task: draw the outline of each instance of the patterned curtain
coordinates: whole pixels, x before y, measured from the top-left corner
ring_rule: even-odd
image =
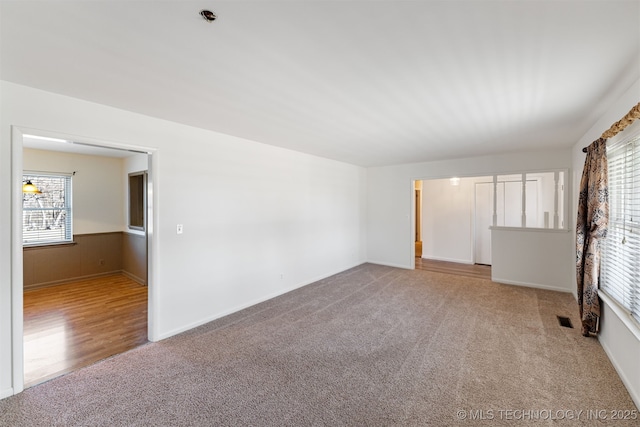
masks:
[[[585,337],[598,332],[600,312],[600,304],[598,296],[600,265],[600,242],[606,238],[608,222],[609,207],[608,202],[608,171],[606,151],[606,139],[600,138],[592,143],[588,148],[580,186],[576,229],[577,271],[577,292],[582,324],[582,333]]]

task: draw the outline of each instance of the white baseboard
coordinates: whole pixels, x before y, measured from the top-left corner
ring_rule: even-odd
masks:
[[[159,334],[157,341],[159,341],[189,330],[234,313],[257,304],[264,302],[302,287],[321,280],[347,270],[359,266],[367,261],[360,261],[352,265],[345,267],[337,271],[328,274],[324,274],[319,276],[295,285],[261,297],[240,305],[200,320],[179,328],[174,329],[165,333]]]
[[[147,286],[146,280],[143,279],[135,275],[124,270],[121,270],[121,273],[131,279],[142,285]]]
[[[629,313],[603,291],[598,293],[602,302],[602,321],[600,333],[598,339],[606,354],[625,386],[636,406],[640,409],[640,378],[637,374],[637,359],[627,357],[631,354],[637,354],[640,347],[640,329]],[[615,332],[615,335],[608,335]]]
[[[640,396],[633,387],[634,385],[632,381],[631,382],[623,369],[622,369],[615,356],[613,352],[608,346],[605,341],[599,340],[599,341],[607,356],[620,378],[637,408],[640,408]]]
[[[0,390],[0,400],[11,396],[15,393],[14,392],[13,388],[8,388]]]
[[[366,260],[367,263],[379,265],[391,267],[405,269],[411,269],[413,268],[409,265],[405,265],[392,263],[383,262],[374,260]]]
[[[504,284],[519,286],[533,288],[548,290],[557,291],[566,293],[570,293],[573,291],[568,289],[554,286],[525,282],[515,281],[497,278],[492,276],[491,280],[494,282]]]
[[[458,259],[442,257],[432,257],[422,256],[422,259],[450,262],[461,264],[471,265],[475,264],[472,261],[463,259]]]

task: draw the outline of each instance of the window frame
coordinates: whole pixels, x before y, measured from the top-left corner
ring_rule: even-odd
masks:
[[[138,172],[133,172],[128,174],[127,187],[128,192],[127,221],[128,228],[132,230],[142,231],[146,231],[147,215],[147,196],[146,198],[147,175],[147,171],[140,171]],[[131,185],[135,182],[135,186]]]
[[[23,183],[27,180],[31,180],[38,189],[45,188],[41,185],[38,185],[38,181],[42,178],[54,178],[63,180],[62,184],[64,205],[51,207],[25,207],[26,197],[32,196],[34,198],[43,197],[38,195],[30,195],[23,193],[22,200],[22,244],[23,248],[57,245],[73,244],[73,178],[73,173],[57,173],[38,171],[29,171],[25,170],[22,174]],[[26,212],[52,212],[65,211],[64,226],[64,239],[40,238],[26,240],[25,237],[31,233],[26,228]],[[45,190],[42,194],[46,194]]]
[[[627,212],[627,205],[631,206],[640,203],[640,181],[635,182],[635,188],[627,182],[629,175],[633,178],[640,178],[640,121],[630,126],[627,130],[610,139],[607,143],[607,151],[609,175],[609,205],[610,211],[607,236],[604,240],[602,252],[600,293],[614,310],[625,314],[622,319],[627,318],[631,330],[640,336],[640,283],[634,279],[640,272],[640,256],[630,247],[625,247],[621,237],[630,236],[631,244],[640,244],[640,239],[637,235],[639,229],[637,216],[632,222],[628,221],[625,214],[629,212],[634,213],[632,206]],[[638,164],[631,164],[631,168],[628,172],[625,167],[615,163],[622,161],[621,157],[628,156],[630,151],[634,157],[631,161]],[[630,269],[633,273],[627,274]]]
[[[568,187],[569,168],[556,168],[558,169],[530,170],[518,172],[500,173],[493,174],[493,183],[494,187],[493,192],[494,203],[493,224],[490,228],[504,230],[523,230],[557,232],[569,232],[568,211],[569,196]],[[553,198],[553,212],[550,212],[549,223],[548,227],[531,226],[526,224],[528,223],[526,213],[527,209],[526,200],[527,196],[526,187],[528,182],[539,181],[540,175],[554,173],[553,181],[553,187],[554,191]],[[519,177],[519,179],[508,181],[514,183],[516,182],[521,184],[520,219],[520,225],[498,225],[498,204],[497,200],[498,188],[498,184],[506,182],[505,177]]]

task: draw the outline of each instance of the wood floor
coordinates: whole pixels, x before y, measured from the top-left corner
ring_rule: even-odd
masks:
[[[452,274],[482,279],[486,279],[491,280],[491,266],[476,264],[464,264],[451,262],[431,260],[415,257],[415,268],[417,269]]]
[[[24,292],[24,350],[25,388],[99,361],[107,357],[129,350],[147,342],[147,287],[140,284],[123,275],[112,275],[94,279],[53,286]]]
[[[147,288],[123,275],[114,275],[32,290],[24,291],[24,318],[25,388],[91,364],[108,357],[134,348],[147,342]],[[416,258],[415,268],[425,270],[491,280],[491,266],[470,265]]]

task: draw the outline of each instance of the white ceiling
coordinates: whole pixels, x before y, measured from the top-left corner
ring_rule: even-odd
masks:
[[[523,0],[499,1],[213,1],[1,1],[0,6],[0,70],[2,79],[131,111],[364,166],[384,165],[518,151],[568,147],[576,143],[615,99],[640,77],[640,0],[550,1]],[[214,23],[206,23],[198,14],[205,7],[219,15]]]

